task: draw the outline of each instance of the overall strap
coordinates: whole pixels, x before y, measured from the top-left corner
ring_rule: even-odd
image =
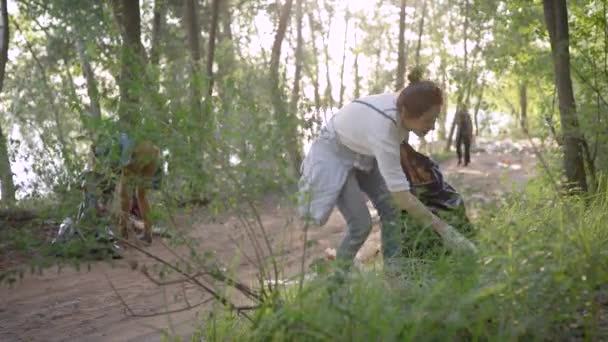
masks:
[[[392,121],[393,123],[393,124],[397,125],[396,120],[375,106],[367,102],[359,100],[354,100],[353,102],[362,104],[367,106],[371,108],[386,118]]]

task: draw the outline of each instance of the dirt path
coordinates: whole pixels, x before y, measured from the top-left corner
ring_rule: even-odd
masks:
[[[132,270],[131,266],[153,265],[149,259],[134,251],[128,251],[125,258],[111,265],[104,263],[94,263],[88,272],[85,264],[80,272],[68,267],[60,271],[56,268],[46,270],[43,274],[27,275],[14,288],[0,287],[0,341],[160,341],[162,330],[188,337],[205,322],[198,314],[209,308],[209,304],[168,315],[145,317],[136,317],[126,312],[122,301],[126,302],[136,315],[143,316],[167,310],[178,310],[186,306],[185,298],[193,305],[210,300],[210,296],[191,285],[157,286],[140,272]],[[454,159],[441,164],[450,183],[465,194],[470,213],[473,217],[481,204],[497,199],[514,185],[518,186],[525,183],[534,169],[535,160],[525,145],[505,142],[503,147],[480,142],[485,151],[474,153],[472,164],[466,168],[457,167]],[[198,241],[200,251],[213,251],[219,259],[236,267],[239,278],[251,281],[256,269],[244,254],[253,259],[254,252],[247,245],[248,238],[237,227],[241,225],[237,218],[229,217],[217,222],[192,219],[205,216],[202,211],[191,215],[182,215],[177,218],[179,227],[188,227],[194,240]],[[272,241],[273,251],[288,272],[299,270],[302,243],[301,232],[290,223],[291,210],[277,205],[275,200],[261,204],[261,218]],[[309,262],[313,258],[323,256],[327,248],[335,247],[343,235],[344,223],[340,215],[334,211],[327,225],[310,231]],[[379,236],[377,226],[358,256],[361,261],[376,254],[379,244]],[[155,241],[149,251],[168,260],[175,260],[175,256],[160,241]]]

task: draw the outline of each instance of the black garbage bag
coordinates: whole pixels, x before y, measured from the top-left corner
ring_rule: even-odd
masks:
[[[401,143],[401,166],[411,186],[412,193],[435,214],[469,238],[473,233],[473,227],[467,216],[463,197],[455,188],[445,181],[437,163],[430,158],[416,151],[408,143]],[[404,231],[403,250],[404,254],[409,257],[420,257],[438,251],[443,245],[440,236],[429,227],[425,227],[420,224],[403,212],[402,215]]]

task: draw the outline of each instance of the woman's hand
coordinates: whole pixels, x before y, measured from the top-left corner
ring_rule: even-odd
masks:
[[[454,228],[443,221],[433,213],[409,191],[393,192],[392,194],[398,208],[405,211],[416,220],[427,226],[431,226],[442,238],[447,247],[454,250],[466,251],[476,253],[477,249],[474,244]]]

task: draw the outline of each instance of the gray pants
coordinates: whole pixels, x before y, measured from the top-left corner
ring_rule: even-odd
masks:
[[[393,258],[400,256],[401,232],[398,222],[398,213],[392,202],[392,197],[386,186],[377,166],[375,164],[373,169],[369,172],[353,169],[349,174],[337,201],[337,206],[347,223],[347,232],[337,251],[337,260],[344,262],[352,262],[356,254],[371,232],[372,226],[371,216],[366,204],[365,193],[376,209],[381,221],[381,235],[382,251],[385,264],[390,262]]]
[[[372,228],[371,216],[366,204],[366,194],[378,212],[382,225],[381,233],[383,254],[385,263],[400,255],[401,237],[400,227],[397,223],[398,213],[392,202],[392,197],[379,171],[377,163],[373,157],[358,154],[341,144],[330,123],[321,132],[320,136],[314,141],[302,165],[302,177],[299,183],[299,211],[301,217],[320,226],[325,224],[334,207],[337,206],[347,223],[347,232],[337,251],[337,258],[350,265],[356,254],[367,238]]]

